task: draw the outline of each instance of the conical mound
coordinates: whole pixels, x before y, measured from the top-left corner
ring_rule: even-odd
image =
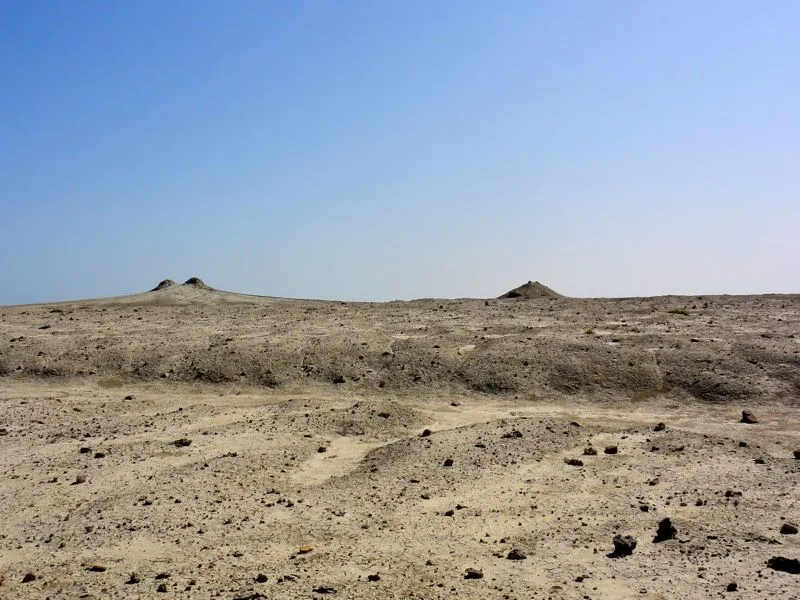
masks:
[[[199,277],[191,277],[185,281],[183,285],[193,287],[199,289],[210,290],[214,289],[204,283]]]
[[[500,296],[499,299],[507,299],[516,298],[523,299],[546,298],[562,298],[563,296],[537,281],[528,281],[528,282]]]
[[[157,291],[161,290],[177,285],[175,281],[170,279],[165,279],[152,289],[151,291]]]

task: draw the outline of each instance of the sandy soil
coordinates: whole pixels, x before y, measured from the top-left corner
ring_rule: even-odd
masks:
[[[377,304],[282,300],[224,293],[197,286],[172,286],[131,297],[0,309],[0,504],[5,512],[0,531],[0,598],[321,598],[333,595],[342,598],[800,598],[800,576],[766,566],[772,557],[800,558],[800,536],[780,531],[800,519],[800,391],[800,296],[655,298],[603,300],[426,300]],[[613,555],[615,534],[632,535],[639,541],[631,555]],[[675,536],[654,543],[660,521],[670,518]],[[739,422],[745,408],[759,418],[755,425]],[[481,571],[482,578],[465,579],[467,568]]]

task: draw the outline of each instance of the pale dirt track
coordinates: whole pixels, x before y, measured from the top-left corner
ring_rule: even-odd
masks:
[[[800,576],[765,567],[770,556],[800,557],[800,536],[779,533],[782,523],[800,520],[800,463],[792,454],[800,445],[799,297],[791,296],[512,301],[430,300],[409,303],[345,304],[246,297],[181,286],[128,298],[0,309],[0,507],[0,598],[455,598],[800,598]],[[609,558],[615,532],[636,536],[639,545],[630,557]],[[652,544],[658,522],[667,516],[677,528],[677,538]],[[738,423],[743,408],[757,413],[758,425]],[[468,567],[483,570],[483,579],[463,579]],[[512,548],[527,554],[525,561],[505,558]],[[582,459],[584,466],[567,466],[568,458]]]

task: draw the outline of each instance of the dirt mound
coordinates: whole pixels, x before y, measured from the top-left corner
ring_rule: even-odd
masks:
[[[519,298],[523,299],[546,298],[562,298],[563,296],[537,281],[528,281],[528,282],[500,296],[499,299],[506,299]]]
[[[152,289],[151,291],[157,291],[161,290],[177,285],[176,281],[169,279],[165,279]]]
[[[199,289],[210,290],[214,289],[204,283],[203,280],[198,277],[191,277],[185,281],[183,285],[193,287]]]

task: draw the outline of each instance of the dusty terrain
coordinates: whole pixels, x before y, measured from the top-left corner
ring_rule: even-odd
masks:
[[[483,300],[425,300],[376,304],[290,300],[221,293],[196,282],[123,298],[0,308],[0,590],[0,598],[457,598],[800,598],[800,575],[766,566],[773,556],[800,560],[800,535],[785,533],[800,520],[800,417],[800,296],[687,297],[587,300],[554,297]],[[615,534],[634,536],[639,542],[631,555],[613,555]],[[654,544],[658,524],[669,517],[675,535]],[[755,413],[758,423],[741,423],[742,409]],[[481,578],[464,578],[468,568],[481,571]]]

